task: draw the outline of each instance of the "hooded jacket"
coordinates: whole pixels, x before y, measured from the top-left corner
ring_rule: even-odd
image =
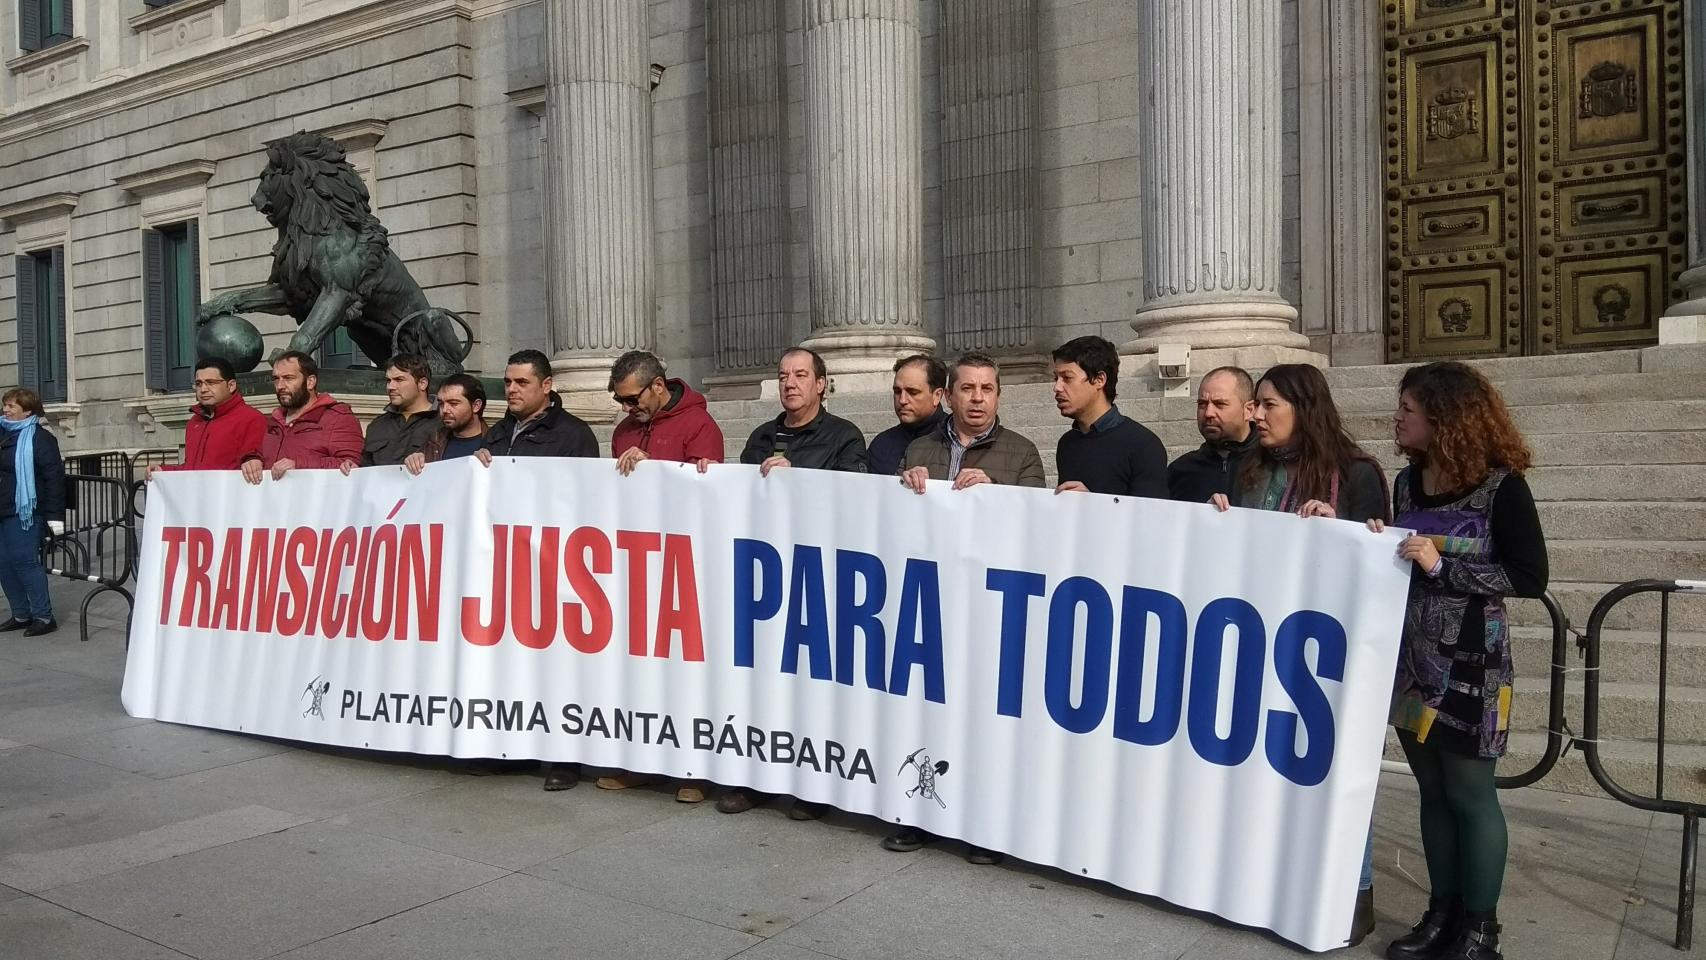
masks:
[[[364,439],[361,426],[348,405],[335,400],[330,394],[317,394],[306,409],[292,421],[287,422],[285,409],[279,407],[266,420],[265,431],[258,456],[264,467],[271,469],[279,460],[290,459],[297,468],[338,468],[345,460],[361,462]],[[246,455],[245,460],[255,457]]]
[[[611,440],[612,455],[619,458],[627,450],[638,447],[651,459],[679,462],[695,462],[704,459],[721,464],[725,455],[724,435],[710,414],[704,397],[681,380],[672,378],[665,382],[673,399],[646,423],[629,414],[616,426]]]
[[[226,401],[211,408],[198,404],[190,408],[190,418],[185,429],[184,455],[181,463],[162,466],[162,470],[172,471],[191,470],[229,470],[239,468],[244,460],[259,457],[267,426],[267,417],[249,405],[240,393],[234,392]]]

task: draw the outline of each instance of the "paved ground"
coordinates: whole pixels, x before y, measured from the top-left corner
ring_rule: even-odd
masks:
[[[330,751],[129,718],[118,703],[124,648],[114,601],[97,601],[89,644],[78,643],[74,612],[83,587],[61,583],[54,588],[66,629],[48,638],[0,638],[0,959],[269,958],[718,958],[749,960],[1071,958],[1242,960],[1306,955],[1274,938],[1028,864],[971,867],[952,843],[907,856],[878,848],[882,825],[860,816],[797,824],[771,808],[732,818],[655,791],[543,793],[537,775],[474,776],[434,760]],[[1611,802],[1529,790],[1506,795],[1514,854],[1503,909],[1509,958],[1680,958],[1670,947],[1681,828],[1676,818],[1647,815]],[[1424,906],[1413,783],[1389,775],[1377,808],[1378,934],[1346,956],[1375,956]]]

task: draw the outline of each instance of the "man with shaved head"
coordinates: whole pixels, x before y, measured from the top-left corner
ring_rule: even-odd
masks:
[[[1217,493],[1230,496],[1241,458],[1255,446],[1256,435],[1251,422],[1255,413],[1254,384],[1249,372],[1237,367],[1219,367],[1204,375],[1199,383],[1197,403],[1197,427],[1205,442],[1199,448],[1178,458],[1168,468],[1169,498],[1180,501],[1204,503]]]

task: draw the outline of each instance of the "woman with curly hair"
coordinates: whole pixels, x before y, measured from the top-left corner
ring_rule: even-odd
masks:
[[[1258,453],[1245,457],[1234,487],[1235,503],[1223,494],[1215,494],[1210,502],[1223,512],[1233,506],[1290,512],[1306,517],[1336,518],[1356,522],[1381,522],[1388,518],[1389,503],[1384,473],[1377,462],[1356,444],[1344,427],[1324,375],[1313,365],[1290,364],[1271,367],[1257,384],[1255,421]],[[1348,946],[1358,945],[1374,929],[1372,839],[1370,831],[1365,850]]]
[[[1506,862],[1508,834],[1494,783],[1495,764],[1506,748],[1513,676],[1505,597],[1541,597],[1549,578],[1546,548],[1533,497],[1522,475],[1531,463],[1530,453],[1498,392],[1482,374],[1461,362],[1437,362],[1410,369],[1403,378],[1394,423],[1396,444],[1411,460],[1394,483],[1395,524],[1415,531],[1400,547],[1399,556],[1414,563],[1391,718],[1420,789],[1420,828],[1432,891],[1429,908],[1411,932],[1388,946],[1387,957],[1397,960],[1499,960],[1497,907]]]

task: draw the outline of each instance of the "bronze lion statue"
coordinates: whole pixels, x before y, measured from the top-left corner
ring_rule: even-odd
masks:
[[[202,323],[223,315],[256,312],[292,315],[300,325],[287,348],[311,353],[341,324],[363,354],[381,368],[398,353],[416,353],[428,358],[435,379],[458,372],[471,347],[472,333],[455,313],[431,306],[422,290],[389,246],[386,230],[371,212],[368,191],[338,143],[321,135],[299,132],[268,145],[267,163],[250,203],[279,231],[268,284],[222,294],[203,303],[198,314]]]

